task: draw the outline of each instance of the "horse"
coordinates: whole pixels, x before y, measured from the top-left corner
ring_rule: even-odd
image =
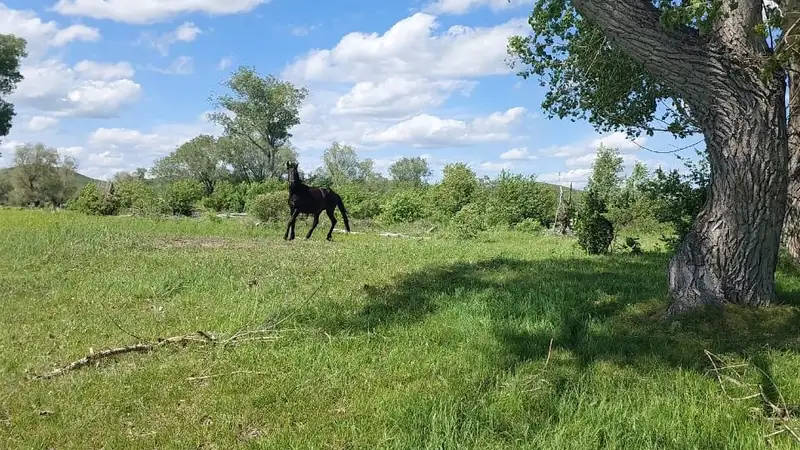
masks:
[[[340,196],[331,189],[320,187],[311,187],[304,184],[299,174],[297,163],[287,162],[289,189],[288,205],[291,211],[284,238],[286,240],[293,240],[295,236],[295,223],[299,213],[313,214],[313,223],[306,236],[308,240],[319,223],[319,217],[322,211],[326,212],[331,222],[331,227],[326,237],[327,241],[332,241],[332,233],[337,222],[334,213],[337,206],[342,215],[346,231],[351,231],[346,210]]]

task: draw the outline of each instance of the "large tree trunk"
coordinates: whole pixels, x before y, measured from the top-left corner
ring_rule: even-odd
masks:
[[[783,234],[783,242],[786,247],[791,258],[796,265],[800,266],[800,73],[796,72],[800,67],[793,68],[790,74],[790,93],[788,126],[790,163],[789,164],[789,182],[787,202],[787,211]],[[794,67],[800,65],[792,64]]]
[[[789,182],[787,204],[787,213],[783,233],[783,241],[793,262],[800,267],[800,52],[797,48],[798,40],[800,36],[800,1],[794,0],[784,2],[784,20],[783,29],[789,31],[784,37],[789,53],[790,68],[789,73],[789,97],[788,108],[789,112],[788,125],[790,163],[789,164]]]
[[[652,74],[678,93],[686,102],[704,133],[711,166],[711,189],[707,203],[669,264],[670,314],[685,312],[704,305],[722,305],[729,303],[756,306],[768,305],[775,297],[774,274],[776,270],[781,231],[786,211],[788,152],[785,104],[785,74],[776,72],[770,80],[761,78],[762,63],[767,55],[766,43],[750,31],[761,19],[761,0],[740,0],[737,7],[715,23],[710,37],[701,38],[696,30],[684,27],[665,29],[660,20],[660,13],[649,0],[572,0],[573,5],[583,17],[599,28],[613,45],[617,45]]]
[[[780,236],[785,209],[786,190],[787,138],[785,120],[783,77],[775,78],[769,85],[755,86],[757,73],[753,69],[748,87],[746,80],[731,80],[738,89],[728,98],[718,98],[703,126],[711,164],[711,186],[707,203],[696,219],[692,229],[669,263],[669,291],[672,298],[668,314],[681,313],[703,305],[722,305],[729,303],[753,306],[768,305],[775,297],[774,275],[777,265]],[[722,76],[734,78],[734,73],[730,72]]]

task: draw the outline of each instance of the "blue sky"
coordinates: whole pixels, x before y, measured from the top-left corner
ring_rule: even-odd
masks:
[[[621,149],[628,168],[638,159],[651,166],[682,167],[673,155],[652,153],[639,146],[664,152],[697,140],[676,141],[668,136],[658,136],[633,143],[620,134],[598,134],[586,123],[544,118],[539,106],[545,92],[536,81],[517,78],[504,63],[506,37],[527,32],[528,0],[424,0],[375,2],[360,0],[309,3],[284,0],[8,0],[0,4],[0,32],[21,35],[29,41],[30,56],[22,62],[25,78],[11,98],[19,110],[11,134],[3,140],[1,166],[10,166],[14,147],[24,142],[41,142],[77,157],[81,173],[104,179],[119,171],[145,167],[199,133],[220,133],[203,115],[211,110],[209,95],[222,89],[220,84],[237,66],[247,65],[307,87],[311,93],[301,113],[302,123],[292,130],[302,169],[309,171],[320,164],[323,151],[334,140],[353,145],[362,158],[372,158],[382,172],[398,157],[425,155],[437,176],[445,162],[464,161],[480,174],[494,176],[503,168],[520,173],[536,173],[541,181],[583,184],[590,171],[595,149],[600,142]],[[691,149],[680,154],[693,156]]]

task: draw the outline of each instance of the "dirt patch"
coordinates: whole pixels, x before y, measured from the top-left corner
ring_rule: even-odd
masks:
[[[177,248],[196,248],[219,249],[252,248],[258,246],[258,242],[245,240],[233,240],[215,237],[168,237],[154,240],[153,245],[158,248],[164,249]]]

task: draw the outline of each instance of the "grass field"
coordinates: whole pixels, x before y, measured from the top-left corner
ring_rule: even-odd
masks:
[[[766,310],[728,310],[721,316],[705,315],[667,323],[659,318],[664,309],[666,254],[650,251],[638,256],[587,257],[567,238],[506,233],[493,235],[476,242],[442,239],[404,239],[365,234],[335,234],[332,244],[323,239],[329,223],[324,219],[311,241],[301,240],[308,226],[298,222],[299,241],[284,243],[281,229],[264,229],[233,220],[150,219],[125,217],[93,218],[65,212],[0,211],[0,449],[229,449],[233,448],[396,449],[728,449],[797,448],[800,443],[785,427],[800,435],[800,421],[777,421],[764,416],[761,399],[731,400],[757,392],[761,384],[768,399],[779,407],[800,402],[800,276],[783,266],[778,276],[782,305]],[[102,349],[148,340],[204,330],[224,337],[267,321],[278,324],[274,340],[243,342],[235,346],[165,346],[152,352],[121,355],[46,381],[28,378]],[[738,366],[716,377],[705,349]],[[650,250],[656,239],[642,239]]]

